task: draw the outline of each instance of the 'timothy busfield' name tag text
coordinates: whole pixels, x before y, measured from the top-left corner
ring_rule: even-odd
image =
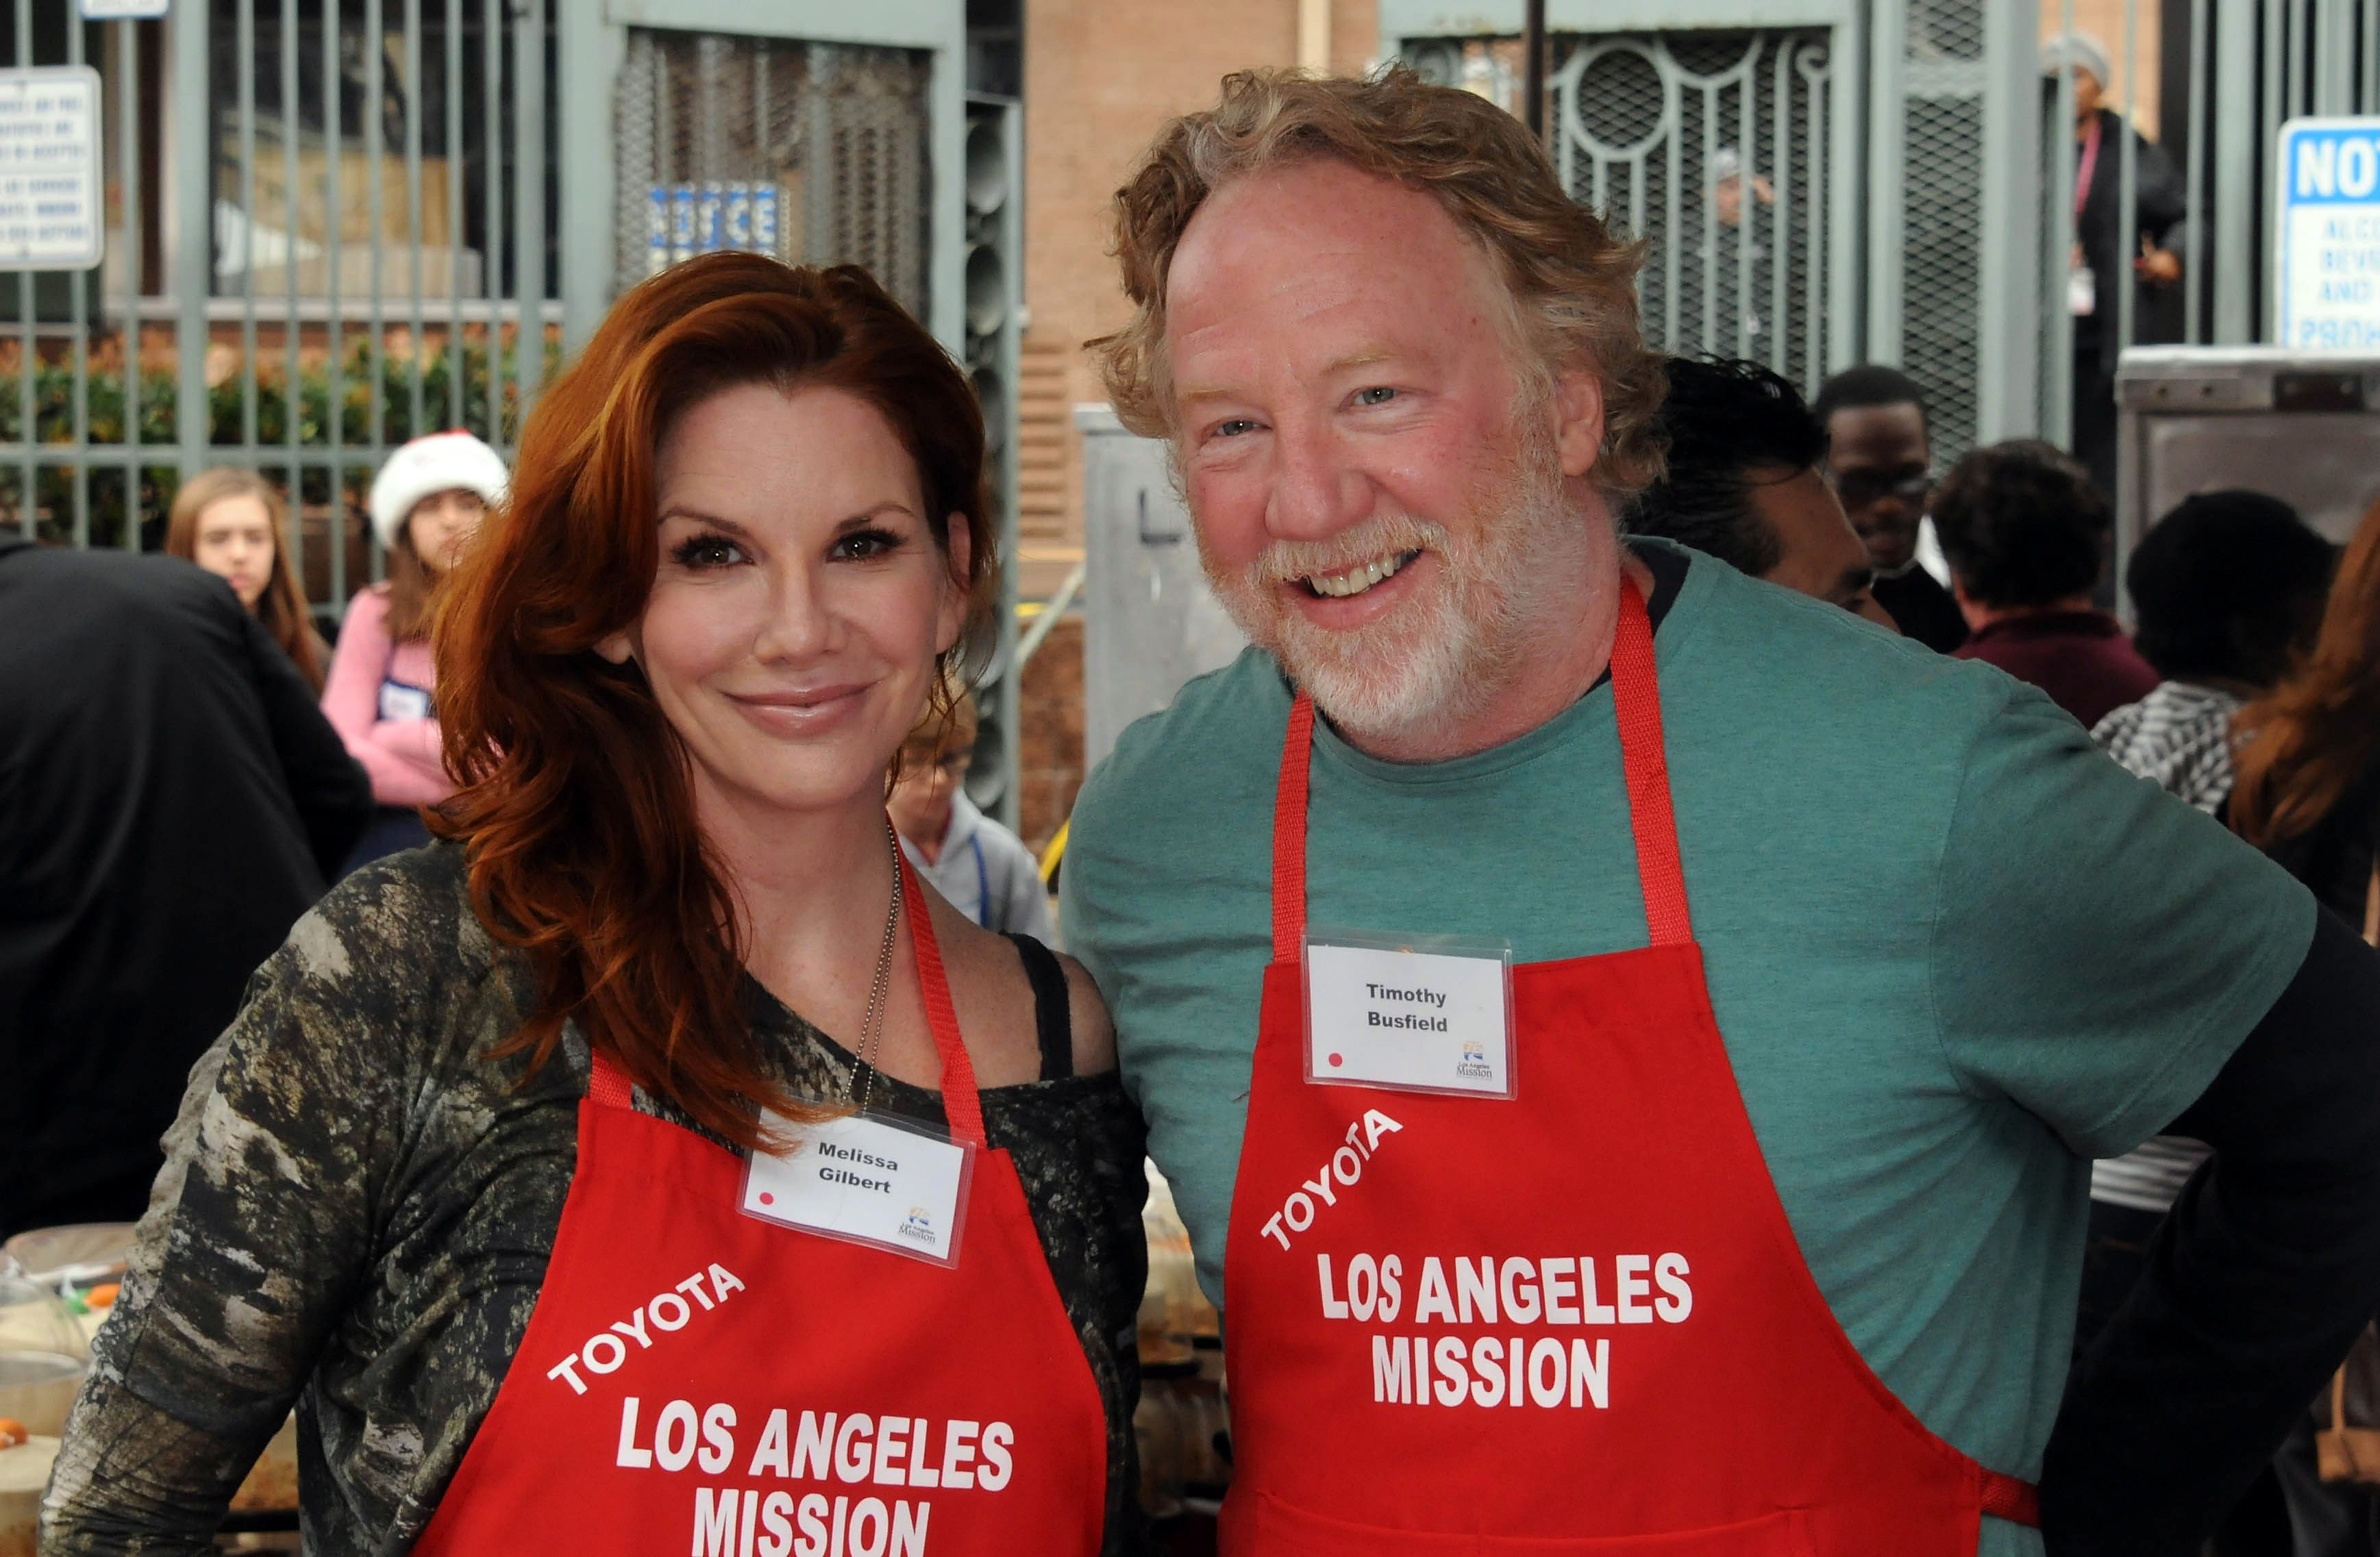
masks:
[[[1432,1010],[1442,1013],[1449,1000],[1445,991],[1427,988],[1401,989],[1367,982],[1365,987],[1372,1004],[1366,1011],[1367,1024],[1370,1028],[1438,1032],[1448,1032],[1448,1022],[1444,1014],[1433,1015]]]

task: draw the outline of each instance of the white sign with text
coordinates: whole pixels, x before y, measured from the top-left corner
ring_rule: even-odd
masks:
[[[87,66],[0,70],[0,270],[88,270],[100,264],[103,253],[104,213],[102,180],[101,87],[99,73]]]

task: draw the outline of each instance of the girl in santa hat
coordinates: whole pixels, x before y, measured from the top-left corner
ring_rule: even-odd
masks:
[[[434,670],[428,639],[431,593],[475,530],[487,507],[502,499],[508,480],[505,464],[492,447],[468,432],[453,431],[415,438],[394,452],[374,479],[368,503],[374,533],[387,555],[387,579],[358,594],[347,607],[323,695],[322,710],[370,775],[381,811],[346,864],[349,870],[374,858],[429,842],[419,808],[444,802],[455,787],[444,766],[434,707]]]

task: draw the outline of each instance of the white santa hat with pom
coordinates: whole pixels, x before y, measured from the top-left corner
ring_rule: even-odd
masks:
[[[509,476],[503,459],[490,445],[468,431],[456,430],[417,437],[396,449],[382,465],[370,488],[368,505],[376,538],[382,548],[392,546],[416,505],[427,496],[458,488],[473,492],[491,506],[503,500]]]

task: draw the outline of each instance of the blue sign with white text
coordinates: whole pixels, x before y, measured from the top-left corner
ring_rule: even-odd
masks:
[[[2277,141],[2275,286],[2277,343],[2297,350],[2380,351],[2380,117],[2294,119],[2281,127]]]

